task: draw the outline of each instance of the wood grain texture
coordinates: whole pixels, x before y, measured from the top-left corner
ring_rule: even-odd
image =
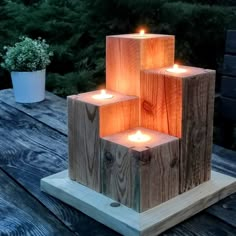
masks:
[[[181,185],[180,192],[186,191],[196,186],[201,183],[210,179],[212,145],[213,139],[213,126],[214,104],[215,80],[215,73],[212,71],[206,71],[206,72],[197,76],[187,78],[183,86],[184,93],[183,94],[184,99],[183,104],[183,117],[181,149],[181,155],[180,168],[181,172],[180,179]]]
[[[133,99],[129,100],[112,104],[111,105],[101,106],[99,110],[100,116],[100,137],[102,137],[123,131],[131,128],[136,127],[139,125],[139,99]]]
[[[79,101],[68,96],[68,112],[69,116],[68,121],[69,152],[69,174],[72,179],[77,181],[99,192],[100,192],[100,165],[99,154],[100,150],[99,127],[99,107]]]
[[[137,144],[127,140],[128,135],[137,131],[127,131],[101,139],[102,185],[102,192],[107,196],[133,209],[138,212],[143,212],[170,199],[179,194],[179,140],[176,138],[156,132],[140,129],[142,132],[151,136],[151,141]]]
[[[197,213],[220,200],[235,192],[236,190],[236,183],[235,178],[220,174],[216,172],[212,171],[211,174],[212,177],[211,180],[204,183],[158,206],[142,214],[141,228],[143,229],[149,227],[145,230],[144,235],[155,235],[159,233],[164,231],[168,226],[176,224],[190,217],[189,215]],[[161,223],[158,225],[154,225],[155,218],[159,219]]]
[[[1,101],[36,119],[41,122],[50,127],[62,133],[63,134],[67,135],[67,111],[66,100],[51,93],[46,91],[45,94],[45,100],[41,102],[37,103],[29,104],[24,104],[16,103],[15,100],[12,89],[6,89],[4,90],[0,90],[0,101]]]
[[[185,221],[170,229],[161,234],[163,236],[184,236],[182,235],[192,236],[196,235],[203,236],[223,236],[221,235],[234,236],[236,233],[236,229],[233,227],[211,215],[204,212],[199,213],[196,217],[192,217]]]
[[[183,194],[176,197],[160,205],[142,213],[135,212],[133,210],[122,205],[117,207],[112,207],[112,200],[84,186],[70,180],[66,171],[61,172],[43,179],[41,185],[43,190],[65,202],[81,210],[98,221],[110,227],[124,235],[131,236],[153,236],[158,235],[164,231],[181,222],[206,208],[236,191],[236,179],[216,172],[212,172],[212,179]],[[196,227],[193,234],[202,235],[195,232],[199,232],[197,221],[194,225]],[[221,233],[228,232],[231,228],[235,233],[235,229],[227,225],[226,231],[222,230]],[[191,235],[190,233],[193,229],[193,225],[190,231],[185,235]],[[220,223],[219,219],[216,223]]]
[[[144,69],[159,68],[164,66],[168,66],[173,65],[174,61],[174,36],[168,36],[152,35],[146,38],[142,38],[130,35],[122,35],[120,36],[107,36],[106,41],[106,87],[109,89],[120,92],[130,95],[140,96],[140,70]]]
[[[168,73],[166,69],[142,71],[141,76],[142,76],[141,105],[141,125],[145,127],[157,130],[181,138],[180,159],[180,193],[184,192],[196,186],[205,181],[209,180],[210,176],[210,171],[213,124],[214,102],[214,91],[215,75],[214,71],[206,70],[200,68],[186,67],[187,72],[182,74]]]
[[[170,78],[164,74],[150,70],[151,71],[142,71],[141,74],[141,126],[171,135],[181,138],[182,134],[182,129],[181,125],[182,115],[182,82],[181,78],[176,77]]]
[[[66,169],[68,164],[67,143],[67,137],[59,132],[53,129],[39,121],[14,108],[13,108],[0,101],[0,166],[5,171],[31,195],[45,206],[52,214],[77,235],[105,235],[109,236],[113,234],[116,235],[113,231],[93,220],[75,209],[40,191],[40,179],[47,176]]]
[[[148,150],[141,155],[141,158],[139,158],[140,172],[140,179],[141,203],[142,203],[140,211],[145,211],[154,207],[173,198],[179,194],[179,157],[179,140],[175,140],[170,142]]]
[[[25,190],[13,180],[9,177],[0,169],[0,235],[30,235],[34,236],[49,235],[75,235],[65,226],[42,205],[38,201],[28,194],[29,193]]]
[[[124,130],[137,126],[139,121],[138,100],[137,98],[133,97],[119,95],[115,94],[113,99],[108,99],[103,102],[99,100],[92,100],[92,95],[93,95],[99,92],[91,92],[85,94],[77,95],[68,97],[68,123],[69,129],[68,133],[69,141],[69,174],[71,179],[79,182],[101,193],[100,174],[100,137],[123,131]]]

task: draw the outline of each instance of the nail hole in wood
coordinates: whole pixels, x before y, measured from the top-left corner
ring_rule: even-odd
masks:
[[[113,202],[109,205],[112,207],[119,207],[120,205],[121,204],[117,202]]]

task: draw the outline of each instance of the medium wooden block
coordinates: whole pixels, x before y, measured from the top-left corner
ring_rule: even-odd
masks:
[[[107,89],[109,89],[120,92],[130,95],[140,96],[140,70],[147,69],[155,68],[159,68],[173,65],[174,61],[174,46],[175,40],[174,36],[166,35],[148,34],[144,36],[140,36],[139,34],[130,34],[126,35],[107,36],[106,41],[106,83]]]
[[[214,71],[190,67],[184,67],[187,72],[179,74],[167,72],[165,68],[157,70],[147,70],[141,72],[141,126],[181,138],[180,159],[180,193],[188,190],[196,186],[205,181],[209,180],[210,176],[210,171],[213,123],[214,97],[215,72]]]
[[[212,171],[212,176],[211,180],[204,183],[189,191],[175,197],[160,205],[142,213],[138,213],[131,209],[122,205],[113,208],[115,202],[111,199],[69,179],[67,170],[54,175],[41,179],[41,190],[76,208],[94,219],[120,233],[127,236],[155,236],[187,219],[224,198],[228,196],[236,191],[236,179],[232,177]]]
[[[137,128],[145,134],[149,135],[151,139],[145,142],[139,143],[128,140],[128,135],[135,133],[138,129],[133,129],[109,136],[101,138],[101,152],[102,172],[101,176],[102,182],[102,193],[107,196],[133,209],[138,212],[142,212],[162,203],[178,195],[179,191],[179,141],[177,138],[154,131],[141,128]]]
[[[110,91],[109,94],[112,94],[114,97],[110,99],[98,100],[94,99],[93,95],[101,93],[99,91],[95,91],[76,95],[68,96],[68,122],[69,152],[69,174],[71,179],[79,182],[99,192],[100,192],[100,161],[99,157],[100,149],[100,137],[113,134],[133,127],[138,125],[138,119],[139,115],[138,106],[138,98],[124,95]]]

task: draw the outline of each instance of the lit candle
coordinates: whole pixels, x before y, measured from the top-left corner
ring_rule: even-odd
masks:
[[[165,70],[172,73],[183,73],[187,71],[188,70],[179,67],[179,65],[175,64],[174,64],[172,68],[169,68]]]
[[[139,32],[139,33],[134,34],[134,37],[137,38],[146,38],[147,34],[145,34],[145,30],[143,29],[142,28]]]
[[[128,134],[128,139],[133,142],[139,142],[137,143],[145,142],[149,141],[151,138],[149,135],[145,134],[143,134],[139,129],[135,134],[129,135]]]
[[[144,36],[145,32],[144,28],[143,30],[142,28],[139,33],[141,35],[139,36]]]
[[[102,89],[100,94],[96,94],[92,96],[94,99],[102,100],[103,99],[109,99],[113,98],[113,95],[112,94],[108,94],[107,95],[106,90]]]

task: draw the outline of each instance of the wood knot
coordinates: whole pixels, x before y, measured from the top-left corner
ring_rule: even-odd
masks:
[[[153,114],[153,105],[149,102],[145,100],[144,102],[143,100],[142,106],[144,110],[148,113]]]
[[[174,158],[170,163],[170,167],[173,168],[177,165],[178,158]]]
[[[113,163],[114,162],[114,158],[112,154],[110,153],[112,152],[106,151],[104,154],[105,160],[109,163]]]
[[[146,152],[142,153],[139,157],[139,161],[140,161],[142,165],[146,165],[150,164],[151,160],[151,154],[149,152]]]

